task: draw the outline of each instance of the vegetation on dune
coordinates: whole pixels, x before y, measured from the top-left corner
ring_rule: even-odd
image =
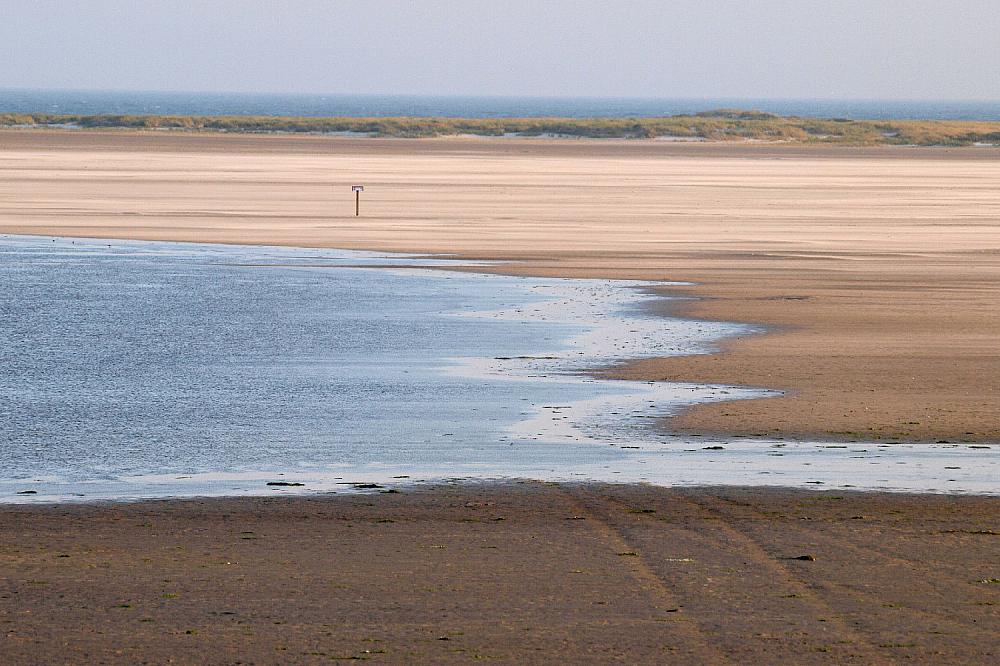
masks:
[[[0,113],[0,126],[156,129],[245,133],[358,133],[366,135],[393,137],[430,137],[468,134],[482,136],[563,136],[587,138],[671,138],[716,141],[736,141],[747,140],[858,145],[938,145],[959,146],[979,143],[1000,144],[1000,122],[911,120],[860,120],[783,117],[763,112],[723,109],[688,115],[648,118],[443,118],[402,117],[368,118],[338,117],[333,118],[240,116],[76,115]]]

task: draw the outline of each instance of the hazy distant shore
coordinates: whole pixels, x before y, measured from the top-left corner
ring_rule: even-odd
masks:
[[[620,139],[644,139],[727,142],[744,141],[872,146],[877,145],[948,146],[1000,146],[1000,122],[943,120],[868,120],[782,116],[763,112],[739,110],[716,110],[692,114],[660,117],[538,118],[368,117],[310,117],[227,115],[154,115],[19,113],[0,113],[0,128],[114,129],[165,130],[240,133],[285,133],[414,138],[455,136]]]

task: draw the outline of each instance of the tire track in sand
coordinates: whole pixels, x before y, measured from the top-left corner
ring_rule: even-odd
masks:
[[[700,664],[737,664],[720,650],[710,636],[703,632],[698,623],[686,615],[680,613],[681,605],[675,593],[667,582],[656,573],[643,556],[614,525],[603,517],[604,511],[593,511],[593,500],[578,487],[552,484],[552,487],[560,492],[568,504],[574,518],[581,518],[608,543],[624,563],[631,565],[628,569],[630,574],[653,599],[656,609],[671,616],[670,628],[689,644],[689,649]]]
[[[604,531],[614,535],[616,542],[636,553],[645,576],[656,580],[672,601],[679,600],[698,632],[728,659],[743,662],[751,658],[792,663],[836,663],[893,664],[895,660],[843,620],[833,608],[753,539],[732,525],[726,516],[684,494],[671,493],[669,511],[630,506],[628,500],[615,497],[618,488],[610,486],[602,488],[563,487],[564,492]],[[719,625],[710,609],[721,604],[746,608],[741,622]],[[712,560],[699,562],[679,555],[695,551]],[[797,640],[775,640],[790,637]]]

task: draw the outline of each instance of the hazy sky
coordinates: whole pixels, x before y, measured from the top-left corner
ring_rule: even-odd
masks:
[[[692,97],[796,97],[945,99],[1000,99],[1000,2],[996,0],[638,0],[598,1],[444,0],[404,1],[238,0],[85,0],[0,0],[0,87],[230,91]]]

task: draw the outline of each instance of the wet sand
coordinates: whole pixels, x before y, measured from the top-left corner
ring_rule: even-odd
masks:
[[[686,280],[698,285],[674,290],[702,298],[680,309],[687,315],[766,324],[772,334],[729,342],[726,354],[637,362],[621,372],[626,377],[751,385],[788,391],[784,398],[706,405],[672,420],[666,427],[680,430],[833,439],[1000,441],[1000,150],[984,148],[861,148],[652,142],[455,139],[429,140],[363,140],[323,137],[198,135],[179,133],[0,131],[0,233],[277,244],[440,253],[524,262],[502,271],[544,275]],[[354,218],[350,184],[365,183],[361,218]]]
[[[0,651],[4,663],[312,663],[361,658],[393,663],[443,663],[496,659],[519,663],[797,663],[993,663],[1000,654],[1000,563],[997,559],[997,498],[828,493],[753,489],[656,489],[648,487],[524,483],[455,486],[351,496],[163,501],[131,504],[0,507]]]

